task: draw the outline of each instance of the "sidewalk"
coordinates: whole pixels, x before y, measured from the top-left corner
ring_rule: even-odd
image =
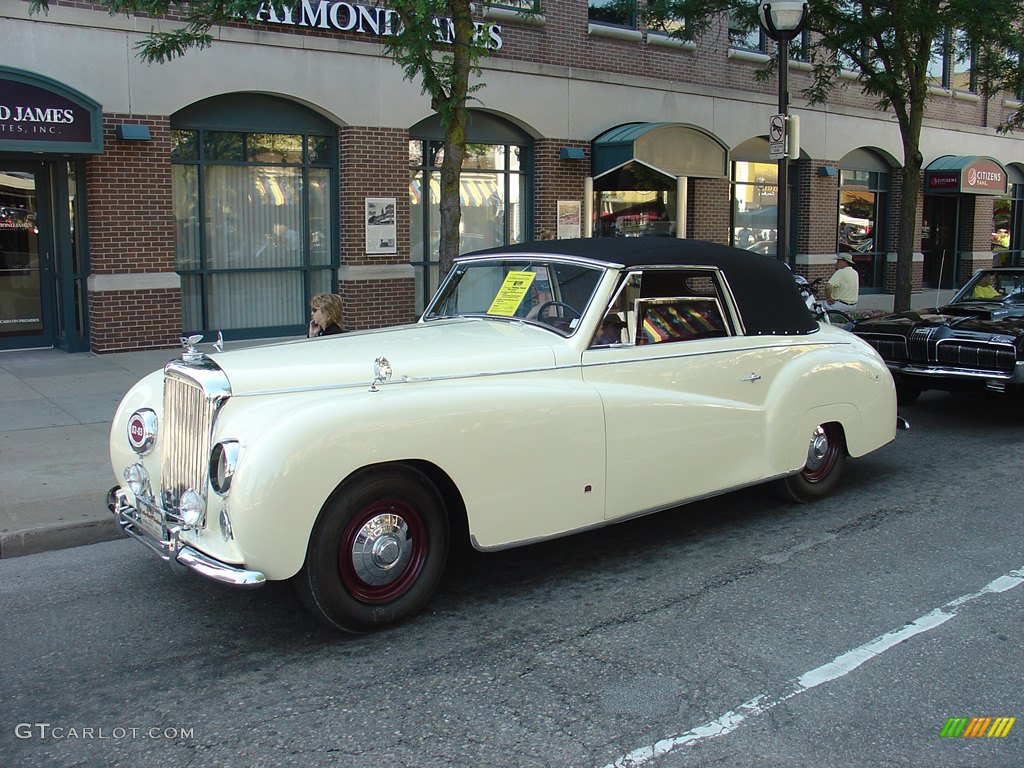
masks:
[[[109,463],[108,436],[113,414],[122,396],[141,377],[162,367],[167,361],[180,357],[179,347],[160,350],[99,355],[88,353],[68,354],[54,349],[0,352],[0,557],[11,557],[113,539],[120,535],[105,505],[107,491],[117,482]],[[894,303],[892,295],[870,294],[862,296],[857,309],[890,312]],[[936,305],[936,291],[930,290],[912,296],[912,306],[918,308]],[[265,344],[270,340],[227,343],[226,349]],[[951,297],[952,291],[941,291],[940,303]]]
[[[99,355],[91,353],[68,353],[51,349],[0,352],[0,553],[0,557],[11,557],[112,539],[120,536],[111,514],[106,509],[106,493],[117,482],[109,463],[108,436],[115,409],[126,391],[143,376],[180,357],[180,347],[157,350]],[[269,343],[264,341],[226,343],[226,349]]]

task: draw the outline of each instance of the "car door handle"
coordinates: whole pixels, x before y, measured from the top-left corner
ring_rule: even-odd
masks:
[[[760,380],[762,377],[758,374],[756,372],[752,372],[751,374],[747,376],[740,379],[739,381],[745,381],[754,382]]]

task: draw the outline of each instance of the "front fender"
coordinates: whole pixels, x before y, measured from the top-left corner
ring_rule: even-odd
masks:
[[[227,502],[239,551],[248,567],[257,568],[274,580],[292,577],[302,567],[312,527],[325,503],[348,476],[367,466],[396,462],[427,461],[448,475],[464,499],[471,533],[478,547],[486,548],[553,535],[604,520],[604,424],[599,397],[581,383],[578,371],[566,370],[531,379],[527,376],[480,378],[459,382],[398,383],[382,385],[376,393],[364,388],[297,394],[232,398],[220,414],[216,438],[240,440],[239,464]]]

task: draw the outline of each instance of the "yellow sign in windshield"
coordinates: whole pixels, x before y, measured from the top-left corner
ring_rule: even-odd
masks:
[[[513,271],[508,273],[488,310],[488,314],[509,317],[513,316],[521,304],[525,295],[536,276],[534,272]]]

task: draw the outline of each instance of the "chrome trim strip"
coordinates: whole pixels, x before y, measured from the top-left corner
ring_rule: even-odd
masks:
[[[263,572],[245,569],[218,561],[187,545],[182,545],[178,540],[179,529],[175,528],[168,529],[171,537],[167,540],[157,540],[142,529],[138,519],[138,513],[130,504],[123,489],[117,488],[109,492],[107,505],[123,533],[148,547],[152,551],[164,562],[181,565],[209,579],[240,588],[253,588],[261,586],[267,581]]]
[[[926,376],[938,376],[1008,380],[1013,379],[1013,374],[1007,374],[1003,372],[985,371],[939,367],[928,367],[891,365],[890,368],[904,374]]]

